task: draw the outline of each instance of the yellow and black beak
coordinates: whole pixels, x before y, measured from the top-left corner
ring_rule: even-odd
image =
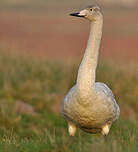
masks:
[[[78,12],[76,13],[71,13],[70,16],[80,17],[84,17],[84,15],[82,15]]]

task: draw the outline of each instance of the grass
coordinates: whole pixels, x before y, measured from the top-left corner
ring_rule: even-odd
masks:
[[[75,82],[78,66],[77,64],[66,64],[41,60],[32,59],[25,57],[13,56],[7,57],[9,56],[0,52],[0,152],[85,152],[90,152],[94,150],[96,152],[136,152],[138,149],[138,143],[136,142],[138,138],[138,120],[137,122],[138,114],[138,105],[137,101],[138,97],[138,73],[136,74],[130,73],[125,70],[120,70],[106,62],[101,62],[98,67],[97,72],[97,81],[101,81],[107,83],[112,89],[121,108],[121,115],[119,120],[112,127],[105,143],[103,141],[101,135],[93,135],[85,133],[78,129],[76,136],[75,136],[71,145],[68,144],[70,139],[67,132],[67,125],[65,120],[60,116],[60,104],[65,95],[68,90]],[[37,114],[38,115],[31,115],[17,112],[15,106],[18,101],[31,105]]]

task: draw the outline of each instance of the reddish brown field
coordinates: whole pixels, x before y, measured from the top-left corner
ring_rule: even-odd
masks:
[[[89,22],[82,19],[75,18],[68,16],[68,12],[60,6],[53,5],[54,7],[50,5],[45,11],[39,11],[33,12],[20,10],[16,11],[15,10],[5,11],[0,12],[0,46],[1,50],[13,52],[17,52],[20,54],[24,53],[41,57],[45,57],[55,59],[64,59],[80,57],[83,53],[87,42],[89,31]],[[116,58],[123,60],[133,60],[138,58],[138,26],[137,11],[126,9],[116,11],[114,10],[105,9],[104,14],[104,24],[102,41],[101,45],[100,56],[112,59]],[[72,12],[71,6],[66,6],[67,10],[71,10]],[[55,13],[50,9],[51,6]],[[56,9],[59,10],[61,11],[57,12],[56,13]]]

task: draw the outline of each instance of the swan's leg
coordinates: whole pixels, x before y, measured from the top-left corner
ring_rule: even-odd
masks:
[[[106,124],[107,125],[104,125],[101,132],[103,136],[109,135],[108,134],[110,129],[110,125]]]
[[[72,122],[68,121],[68,128],[69,136],[71,137],[69,137],[67,146],[70,147],[72,144],[73,138],[76,132],[77,127],[76,129],[76,127]]]
[[[75,133],[76,133],[76,129],[77,129],[75,124],[74,124],[70,121],[68,121],[68,131],[70,136],[73,137],[74,137]]]
[[[103,137],[103,142],[105,143],[106,142],[106,138],[108,137],[106,137],[108,134],[110,129],[110,125],[105,124],[107,125],[103,126],[101,133],[102,133]]]

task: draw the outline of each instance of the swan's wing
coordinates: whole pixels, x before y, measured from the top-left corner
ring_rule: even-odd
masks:
[[[74,91],[76,87],[76,85],[74,85],[68,92],[68,93],[65,97],[63,101],[64,102],[70,101],[73,95]]]
[[[106,96],[110,98],[110,101],[112,101],[114,106],[114,109],[116,109],[115,112],[116,110],[115,114],[116,112],[115,117],[113,121],[116,121],[118,118],[120,114],[120,109],[117,103],[116,102],[115,97],[110,88],[105,84],[100,82],[96,82],[95,85],[96,90],[99,92],[101,92],[102,91]]]
[[[68,106],[68,104],[72,104],[71,103],[74,91],[76,87],[76,85],[74,85],[69,91],[67,95],[65,97],[61,105],[61,113],[64,117],[65,116],[64,109],[65,111],[64,107],[65,105]],[[66,108],[66,109],[71,110],[70,108]],[[68,103],[68,101],[69,101],[69,102]]]
[[[105,84],[100,82],[96,82],[95,85],[96,89],[99,91],[105,92],[103,93],[108,96],[110,96],[114,101],[115,99],[115,97],[110,88]]]

